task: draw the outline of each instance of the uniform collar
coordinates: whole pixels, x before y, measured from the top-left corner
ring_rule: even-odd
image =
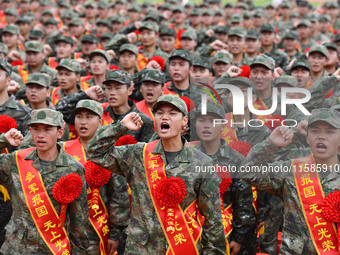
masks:
[[[184,144],[184,145],[177,158],[178,158],[178,161],[176,162],[191,162],[193,159],[193,153],[191,145],[182,137],[182,141]],[[161,138],[157,143],[153,151],[152,150],[152,154],[162,154],[162,155],[165,159],[165,153],[162,145]]]

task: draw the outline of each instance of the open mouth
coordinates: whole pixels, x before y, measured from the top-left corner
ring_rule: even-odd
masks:
[[[326,152],[327,148],[327,146],[322,143],[317,143],[316,148],[317,151],[323,153],[321,152]]]
[[[39,146],[43,146],[47,143],[46,142],[42,141],[37,141],[37,144],[35,145]]]
[[[162,133],[167,132],[170,128],[169,124],[167,123],[161,123],[161,131]]]
[[[83,133],[87,132],[88,129],[85,127],[81,127],[80,130],[81,133]]]

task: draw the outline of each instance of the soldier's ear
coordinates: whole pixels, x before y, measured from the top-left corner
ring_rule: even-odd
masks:
[[[61,139],[64,134],[65,131],[64,128],[59,128],[57,132],[57,138],[60,139]]]
[[[188,116],[184,116],[183,118],[182,127],[185,127],[187,125],[188,121]]]

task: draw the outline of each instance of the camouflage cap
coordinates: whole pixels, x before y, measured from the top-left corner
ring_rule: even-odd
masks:
[[[243,38],[245,38],[247,33],[247,30],[243,28],[239,27],[233,27],[229,29],[228,34],[229,38],[231,36],[237,36]]]
[[[258,40],[260,37],[260,33],[255,29],[252,29],[248,30],[246,35],[245,38],[248,39],[253,39]]]
[[[296,78],[289,75],[283,75],[281,76],[276,79],[275,80],[274,85],[275,87],[282,84],[286,84],[292,87],[298,87],[298,82]]]
[[[61,7],[70,8],[70,4],[69,3],[65,1],[60,0],[58,1],[57,2],[58,7]]]
[[[340,33],[338,33],[334,35],[334,37],[333,41],[336,42],[340,41]]]
[[[253,82],[249,79],[245,77],[235,77],[231,78],[228,82],[228,84],[238,86],[242,86],[240,85],[246,86],[252,88],[254,88],[254,86]]]
[[[148,81],[150,81],[161,84],[163,85],[165,81],[165,75],[162,71],[154,69],[145,69],[142,71],[141,78],[141,82]]]
[[[173,9],[173,13],[178,12],[185,13],[185,11],[184,7],[180,5],[176,5],[175,9],[174,7]]]
[[[229,2],[227,2],[224,6],[224,8],[234,8],[234,4]]]
[[[136,45],[128,43],[121,45],[121,47],[119,49],[119,53],[123,52],[124,51],[129,51],[131,52],[137,56],[138,54],[138,47]]]
[[[86,2],[84,5],[85,8],[89,8],[87,7],[93,8],[97,8],[97,7],[96,3],[92,2],[88,1],[90,2]]]
[[[195,29],[190,29],[190,28],[188,29],[182,33],[181,38],[181,39],[184,38],[188,38],[195,41],[197,40],[197,34]]]
[[[305,59],[304,59],[298,58],[300,59],[296,59],[296,61],[294,61],[290,69],[290,71],[293,71],[295,68],[302,67],[306,69],[307,69],[310,73],[311,69],[309,62]]]
[[[328,51],[326,47],[325,46],[316,44],[315,46],[314,44],[308,52],[308,56],[309,56],[313,53],[317,52],[323,54],[327,59],[328,57]]]
[[[168,10],[172,11],[173,9],[171,4],[169,3],[165,3],[163,6],[163,10]]]
[[[260,33],[265,32],[275,33],[275,28],[272,24],[266,23],[267,24],[262,24],[260,28]]]
[[[226,118],[225,117],[225,111],[222,105],[218,102],[216,104],[213,102],[208,101],[206,105],[206,110],[207,114],[214,114],[218,116],[222,119]],[[194,110],[194,117],[195,119],[200,116],[202,116],[202,104],[199,104]]]
[[[266,9],[275,9],[275,6],[271,3],[270,3],[266,5],[265,8]]]
[[[132,3],[128,10],[128,11],[132,12],[136,12],[140,13],[141,11],[141,9],[138,4],[134,2],[135,3]]]
[[[253,18],[253,14],[249,11],[244,11],[243,14],[243,18],[246,19],[252,19]]]
[[[31,119],[30,123],[27,124],[27,126],[30,126],[34,124],[44,124],[52,126],[56,126],[62,128],[63,126],[63,115],[61,112],[54,110],[46,108],[42,108],[44,109],[33,110],[31,113]]]
[[[319,15],[315,13],[310,13],[306,15],[306,18],[313,23],[315,23],[319,21]]]
[[[160,32],[160,36],[168,35],[169,36],[176,38],[177,35],[175,30],[171,28],[167,27],[163,27],[165,28],[161,28]]]
[[[171,61],[171,59],[176,58],[181,58],[189,62],[191,66],[192,60],[191,54],[188,50],[182,49],[175,49],[177,50],[173,50],[169,58],[169,61]]]
[[[53,17],[53,12],[51,10],[47,9],[41,12],[41,16],[49,15],[49,16]]]
[[[307,27],[311,27],[311,22],[309,20],[305,19],[301,19],[296,26],[297,27],[303,26]]]
[[[98,2],[98,9],[105,9],[109,8],[109,3],[106,1],[101,0],[101,1]]]
[[[26,16],[21,16],[23,17],[19,17],[16,22],[16,24],[20,24],[21,23],[26,24],[30,24],[31,22],[32,21],[30,17]]]
[[[293,30],[288,30],[283,37],[282,40],[289,39],[291,39],[298,40],[299,35],[297,31]]]
[[[85,109],[93,112],[96,114],[101,118],[102,118],[103,112],[103,108],[100,103],[90,99],[83,99],[85,100],[80,100],[77,104],[75,109],[72,110],[72,112],[74,115],[78,112]]]
[[[226,34],[228,33],[229,27],[226,25],[221,26],[223,25],[217,25],[214,30],[216,34]]]
[[[34,29],[30,30],[29,34],[29,38],[32,39],[40,39],[44,38],[44,34],[45,35],[43,31],[41,30],[32,30]]]
[[[9,24],[3,28],[2,33],[6,33],[6,32],[11,34],[18,35],[20,34],[20,31],[18,26],[13,24]]]
[[[282,1],[281,6],[283,8],[287,8],[291,9],[292,7],[292,6],[289,1]]]
[[[210,71],[211,69],[211,64],[209,59],[201,56],[197,56],[193,58],[192,62],[192,66],[198,66],[209,69]]]
[[[261,10],[255,10],[254,15],[254,17],[264,17],[264,12]]]
[[[250,66],[250,68],[254,67],[256,65],[262,65],[266,67],[271,70],[274,70],[275,68],[275,60],[272,58],[266,55],[257,55],[253,60],[253,61]]]
[[[328,22],[331,22],[331,17],[329,15],[325,14],[321,15],[319,17],[319,22],[326,22],[324,21]]]
[[[236,23],[242,23],[243,21],[243,17],[238,13],[234,13],[230,18],[230,22],[231,24]]]
[[[108,64],[109,62],[110,64],[111,58],[108,53],[105,50],[98,49],[94,50],[92,53],[91,52],[89,56],[90,62],[91,60],[94,56],[99,56],[97,55],[104,57]]]
[[[191,8],[189,9],[194,8],[194,4],[189,2],[185,4],[184,7],[185,8]]]
[[[105,50],[109,50],[111,49],[115,51],[116,53],[116,55],[119,51],[120,46],[124,44],[129,43],[129,42],[126,35],[120,34],[116,34],[111,38],[109,42],[107,42],[105,46]]]
[[[324,6],[326,9],[335,8],[339,8],[338,3],[333,1],[327,1],[324,5]]]
[[[190,13],[190,16],[201,16],[202,15],[202,11],[198,8],[193,8]]]
[[[54,18],[51,18],[47,20],[44,24],[44,25],[53,24],[51,25],[56,25],[56,27],[59,23],[59,21]]]
[[[202,13],[202,16],[213,16],[213,11],[209,9],[205,9]]]
[[[8,15],[18,17],[18,13],[16,9],[12,8],[7,8],[4,13],[6,14],[4,15]]]
[[[186,103],[180,97],[176,95],[167,95],[169,94],[161,96],[160,96],[157,101],[153,106],[152,110],[155,112],[157,111],[157,110],[162,104],[167,103],[168,103],[174,106],[186,116],[188,115],[188,111]]]
[[[10,75],[12,72],[11,66],[6,59],[2,58],[0,58],[0,68],[3,69],[6,73]]]
[[[340,52],[339,51],[338,47],[336,43],[327,42],[322,44],[322,45],[326,47],[328,49],[332,49],[336,51],[336,52]]]
[[[248,10],[249,8],[249,7],[246,3],[240,2],[239,2],[236,7],[236,8],[241,9]]]
[[[336,128],[340,128],[340,112],[336,110],[332,109],[324,108],[320,108],[322,109],[316,109],[312,110],[311,114],[308,120],[308,126],[318,121],[322,121],[326,122]]]
[[[340,112],[340,104],[335,104],[337,105],[333,105],[330,109],[335,110],[339,112]]]
[[[298,3],[297,1],[297,6],[306,7],[310,6],[308,5],[310,4],[306,1],[299,1]]]
[[[71,36],[64,35],[60,35],[60,37],[59,35],[55,41],[55,44],[58,44],[58,42],[65,42],[73,46],[74,45],[74,41]]]
[[[139,29],[140,32],[143,29],[147,29],[153,31],[155,31],[157,34],[159,31],[159,26],[154,22],[148,21],[144,21]]]
[[[5,44],[1,42],[0,43],[0,53],[4,53],[6,56],[8,53],[8,46]]]
[[[125,85],[131,86],[132,76],[128,73],[126,71],[120,70],[114,70],[108,74],[105,81],[104,80],[103,84],[106,84],[110,82],[111,81],[115,81],[122,84],[127,84]]]
[[[224,14],[222,10],[217,10],[214,12],[214,16],[223,16]]]
[[[51,83],[51,79],[49,75],[42,73],[32,73],[30,74],[29,75],[26,84],[26,85],[31,84],[37,84],[44,87],[49,88],[49,87]]]
[[[103,25],[109,28],[110,29],[111,29],[111,25],[109,21],[105,19],[100,19],[102,20],[97,20],[96,23],[97,27],[99,25]]]
[[[84,26],[85,23],[84,22],[81,18],[77,17],[76,17],[72,18],[72,19],[69,25],[72,26],[72,25],[75,26]]]
[[[219,51],[215,52],[215,53],[212,58],[212,64],[214,64],[218,62],[221,62],[227,64],[231,64],[232,62],[232,58],[230,58],[227,54],[222,51]]]
[[[80,73],[81,69],[81,66],[79,62],[73,59],[61,59],[61,60],[56,68],[58,70],[62,68],[64,68],[72,72]]]
[[[81,43],[86,42],[88,42],[94,44],[98,43],[98,39],[95,35],[91,34],[86,34],[82,36]]]
[[[33,40],[34,41],[27,41],[25,44],[25,51],[28,52],[44,52],[44,46],[42,42],[37,41]]]
[[[102,36],[101,37],[102,41],[104,39],[109,39],[110,40],[113,36],[113,34],[109,32],[104,32]]]

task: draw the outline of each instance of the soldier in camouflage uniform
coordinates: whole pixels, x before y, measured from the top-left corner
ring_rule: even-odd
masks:
[[[137,109],[135,103],[127,98],[131,93],[133,88],[131,85],[131,75],[126,72],[119,70],[113,70],[109,75],[106,81],[104,81],[106,98],[108,103],[103,104],[104,112],[108,119],[104,119],[104,125],[123,119],[128,113],[133,112],[139,113],[143,120],[144,124],[142,128],[137,131],[129,131],[128,134],[132,135],[138,141],[146,142],[151,138],[154,132],[153,122],[150,118]],[[91,98],[97,101],[102,101],[103,97],[103,91],[99,86],[95,86],[83,92],[77,93],[64,98],[58,102],[56,109],[64,114],[64,120],[68,123],[74,124],[73,123],[72,109],[74,109],[78,101]]]
[[[224,209],[232,203],[233,211],[233,228],[231,234],[227,237],[230,244],[230,254],[256,254],[257,245],[255,232],[256,226],[256,215],[253,206],[253,199],[252,188],[242,180],[237,178],[234,178],[233,173],[230,173],[232,177],[232,183],[227,192],[223,193],[223,203]],[[241,162],[244,158],[241,154],[229,147],[226,141],[220,138],[220,133],[225,128],[221,124],[213,125],[213,119],[225,119],[225,111],[221,105],[208,102],[207,105],[207,115],[201,115],[202,106],[195,107],[195,120],[193,121],[197,134],[201,141],[195,148],[211,157],[214,161],[214,165],[225,166],[233,166],[239,169]],[[222,179],[224,173],[220,172],[219,174]]]
[[[180,205],[183,209],[188,207],[197,197],[198,201],[198,210],[205,218],[203,225],[202,240],[196,246],[199,253],[206,254],[225,254],[226,247],[220,211],[222,206],[219,197],[219,189],[220,179],[216,173],[206,173],[194,170],[195,166],[212,166],[211,159],[193,148],[186,141],[181,139],[181,132],[187,123],[187,107],[183,100],[174,95],[166,95],[159,98],[158,102],[154,105],[156,128],[158,133],[161,138],[152,152],[154,154],[160,154],[165,167],[165,173],[169,176],[176,176],[182,178],[186,183],[188,193]],[[138,143],[133,145],[114,147],[115,141],[129,129],[136,130],[142,126],[141,118],[135,113],[131,113],[122,120],[104,127],[100,127],[88,146],[87,152],[90,159],[95,163],[118,174],[125,176],[132,190],[131,220],[127,230],[127,242],[125,254],[165,254],[169,247],[150,196],[144,167],[143,150],[145,143]],[[169,141],[173,145],[169,148]]]
[[[20,31],[18,26],[14,24],[8,24],[2,29],[1,40],[2,42],[8,46],[8,53],[14,52],[15,51],[19,53],[20,54],[20,58],[25,62],[25,55],[23,51],[19,48],[19,39]],[[13,60],[9,58],[8,60],[10,63],[14,61]],[[14,46],[13,44],[14,41]]]
[[[328,74],[324,69],[324,67],[328,58],[328,51],[326,47],[325,46],[316,44],[310,48],[307,59],[311,67],[311,77],[314,82],[318,79],[322,77],[327,76]]]
[[[24,83],[26,83],[29,74],[38,72],[39,73],[45,73],[51,76],[52,79],[56,77],[56,71],[44,63],[44,57],[45,59],[44,51],[44,47],[43,43],[36,41],[27,41],[25,44],[25,50],[27,58],[27,63],[20,66],[15,66],[13,70],[15,72],[19,74],[22,78]],[[32,58],[33,60],[30,59]]]
[[[288,55],[288,60],[289,62],[294,59],[299,58],[297,57],[301,56],[301,52],[299,48],[298,47],[299,42],[298,39],[298,34],[296,31],[292,30],[288,30],[284,35],[282,39],[283,40],[284,52],[285,53]]]
[[[261,190],[271,193],[282,198],[284,202],[284,216],[282,240],[280,254],[318,254],[312,240],[311,234],[308,228],[297,190],[297,185],[292,171],[277,173],[264,173],[260,170],[258,173],[252,172],[246,173],[242,173],[241,177],[247,182]],[[327,168],[325,172],[320,172],[320,184],[322,187],[325,195],[340,189],[339,176],[339,171],[330,171],[330,167],[339,167],[338,147],[340,142],[340,116],[338,111],[322,108],[313,111],[308,121],[308,126],[307,139],[314,158],[314,164],[325,164]],[[274,162],[273,159],[280,148],[287,146],[294,140],[292,131],[285,127],[279,127],[273,131],[268,139],[252,148],[245,161],[245,166],[255,166],[266,165],[288,167],[292,166],[292,160]],[[316,205],[321,209],[321,204]],[[327,158],[323,155],[327,153]]]
[[[61,146],[57,144],[57,139],[63,135],[63,125],[62,114],[50,109],[41,109],[32,112],[30,125],[34,143],[38,146],[26,156],[25,160],[33,160],[32,165],[38,170],[40,174],[47,193],[56,211],[60,212],[60,205],[54,198],[52,194],[52,189],[55,183],[63,176],[70,173],[77,173],[85,184],[84,172],[84,167],[71,156],[65,153]],[[52,254],[40,235],[36,226],[32,218],[27,204],[24,198],[23,188],[19,180],[18,167],[16,161],[16,153],[2,154],[0,161],[1,166],[0,177],[0,181],[8,186],[13,208],[13,215],[10,222],[6,227],[7,233],[5,242],[1,250],[5,254],[42,254]],[[85,230],[87,226],[87,206],[85,185],[83,186],[80,196],[72,202],[67,205],[67,215],[65,223],[65,227],[70,240],[72,254],[86,254],[85,251],[88,245],[88,238]],[[5,135],[0,135],[0,145],[2,149],[10,144],[18,146],[21,142],[20,133],[12,129]]]
[[[193,29],[193,28],[189,28],[181,34],[181,47],[182,49],[187,50],[192,54],[194,54],[195,50],[195,48],[197,45],[197,35],[196,30]]]
[[[245,39],[247,32],[244,28],[234,27],[229,29],[228,34],[228,41],[229,51],[233,56],[233,60],[232,64],[239,67],[245,65],[250,65],[252,61],[244,52],[245,48]]]
[[[50,101],[49,102],[49,98],[51,94],[50,88],[51,80],[50,76],[40,73],[33,73],[28,76],[28,79],[26,85],[26,95],[28,102],[27,106],[34,110],[44,108],[54,109],[54,107]]]
[[[316,42],[311,36],[311,26],[312,26],[310,21],[306,19],[303,19],[299,21],[296,27],[297,30],[299,34],[300,44],[302,52],[304,53],[313,46]]]

